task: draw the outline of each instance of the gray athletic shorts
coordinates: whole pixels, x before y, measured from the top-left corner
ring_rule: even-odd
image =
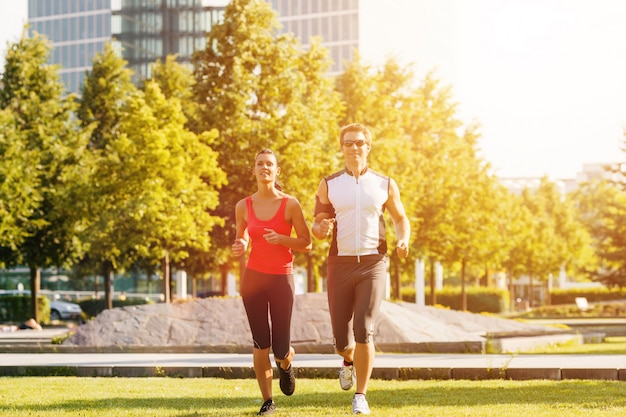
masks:
[[[355,342],[362,343],[368,343],[373,341],[375,321],[385,292],[388,263],[388,257],[384,255],[365,255],[360,257],[360,263],[356,256],[329,256],[328,261],[327,286],[329,307],[335,347],[339,351],[344,351]]]

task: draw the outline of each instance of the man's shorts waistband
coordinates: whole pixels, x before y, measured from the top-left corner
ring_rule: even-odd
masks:
[[[328,263],[349,263],[372,262],[376,262],[385,259],[387,255],[383,254],[368,254],[370,255],[350,256],[342,256],[332,255],[328,257]]]

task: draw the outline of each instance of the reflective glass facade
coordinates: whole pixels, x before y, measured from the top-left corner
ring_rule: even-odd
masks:
[[[120,45],[124,59],[128,61],[128,65],[135,73],[136,80],[150,76],[150,65],[159,59],[163,59],[168,55],[178,55],[178,61],[182,63],[190,63],[191,57],[194,51],[205,47],[205,35],[213,25],[222,19],[224,6],[210,6],[211,1],[193,0],[121,0],[119,9],[113,11],[113,35]]]
[[[61,65],[61,76],[69,91],[78,93],[86,72],[90,71],[94,55],[103,50],[105,43],[112,40],[133,71],[135,83],[150,76],[150,64],[171,54],[178,54],[178,62],[189,63],[193,52],[205,47],[205,35],[223,16],[226,0],[28,0],[30,31],[43,34],[51,40],[53,48],[50,62]],[[359,44],[359,0],[271,0],[271,5],[277,12],[284,31],[294,33],[306,49],[312,36],[320,36],[334,63],[330,74],[341,72],[344,61],[351,61]]]
[[[111,40],[111,0],[28,0],[28,6],[30,33],[37,32],[47,37],[51,42],[53,47],[50,62],[61,65],[60,75],[68,90],[72,92],[79,92],[86,71],[91,69],[92,61],[95,54],[103,50],[105,43]]]
[[[61,77],[69,91],[79,93],[86,72],[90,71],[94,56],[102,51],[106,42],[112,42],[128,62],[128,67],[134,71],[134,82],[150,76],[150,64],[159,59],[163,60],[169,54],[178,54],[178,62],[189,63],[194,50],[203,49],[205,45],[205,35],[215,23],[222,19],[224,7],[229,2],[222,0],[27,0],[31,35],[35,31],[50,38],[53,48],[50,63],[61,65]]]
[[[359,48],[359,0],[271,0],[272,8],[277,11],[279,20],[283,26],[283,32],[292,33],[298,38],[305,48],[309,46],[311,37],[318,36],[322,38],[322,45],[328,49],[333,62],[330,73],[337,74],[342,71],[344,61],[353,61],[354,51]]]

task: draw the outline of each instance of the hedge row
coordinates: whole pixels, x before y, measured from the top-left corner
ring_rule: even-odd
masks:
[[[31,309],[31,297],[28,295],[9,295],[0,297],[0,322],[11,324],[21,324],[33,317]],[[44,296],[38,296],[38,312],[39,322],[45,324],[50,324],[50,300]]]
[[[500,313],[508,311],[510,304],[510,295],[507,290],[481,287],[467,287],[466,291],[467,297],[467,311],[478,313],[486,312],[493,313]],[[553,289],[550,294],[552,305],[576,304],[576,297],[585,297],[589,303],[618,300],[626,300],[626,289],[608,288]],[[436,291],[436,304],[456,310],[462,310],[461,287],[445,287]],[[415,288],[408,287],[402,289],[402,301],[415,302]],[[426,292],[425,303],[430,306],[430,293],[428,288]]]
[[[477,313],[487,312],[490,313],[501,313],[507,311],[510,304],[509,300],[510,296],[507,290],[495,288],[477,287],[466,287],[467,311]],[[440,290],[436,290],[436,304],[456,310],[462,310],[461,287],[445,287]],[[402,289],[402,301],[415,302],[415,288],[408,287]],[[426,304],[430,306],[430,293],[428,288],[425,299]]]
[[[106,309],[106,304],[104,299],[88,299],[82,300],[77,303],[81,306],[83,313],[87,318],[91,318],[95,317],[100,313]],[[114,299],[112,302],[113,308],[137,305],[141,305],[145,304],[152,303],[152,301],[147,301],[143,299],[139,298],[129,298],[125,299]]]
[[[567,304],[574,304],[577,297],[585,297],[588,302],[599,302],[617,300],[626,300],[626,289],[599,287],[601,288],[594,288],[566,289],[568,290],[560,289],[553,289],[550,293],[552,305]]]

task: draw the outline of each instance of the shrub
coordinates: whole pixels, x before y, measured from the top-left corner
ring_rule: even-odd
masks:
[[[577,297],[585,297],[590,302],[595,302],[617,300],[621,300],[626,299],[626,289],[600,287],[596,288],[584,288],[562,289],[552,289],[550,293],[551,300],[551,304],[555,305],[560,304],[574,304]]]
[[[32,317],[31,298],[29,295],[8,295],[0,297],[0,321],[8,323],[22,323]],[[38,315],[40,323],[50,323],[50,302],[48,298],[42,295],[38,296]]]
[[[84,314],[89,318],[95,317],[100,313],[106,309],[105,299],[86,299],[78,302],[82,309]],[[125,299],[114,299],[112,303],[114,308],[136,305],[142,305],[151,303],[153,302],[140,298],[127,298]]]
[[[466,287],[467,305],[467,311],[478,313],[484,312],[495,313],[500,313],[507,310],[509,306],[509,291],[502,289],[470,286],[472,287]],[[437,304],[448,307],[455,310],[462,310],[462,305],[461,288],[456,286],[448,286],[436,291]],[[415,296],[416,292],[414,288],[408,287],[402,289],[402,301],[415,302]],[[430,305],[429,289],[427,289],[425,304]]]

